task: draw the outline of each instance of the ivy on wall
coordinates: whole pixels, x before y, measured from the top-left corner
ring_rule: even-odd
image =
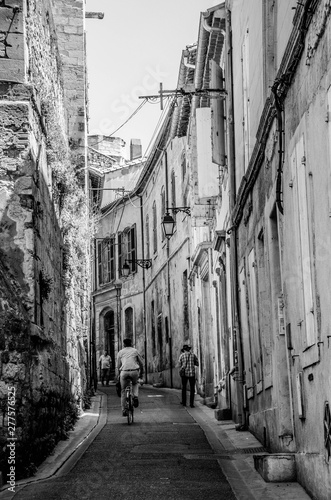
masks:
[[[22,230],[22,249],[26,241],[24,231],[29,231],[31,248],[25,250],[29,260],[29,279],[36,282],[24,288],[24,277],[19,284],[16,277],[0,265],[0,289],[6,288],[0,311],[7,311],[0,318],[0,356],[3,384],[13,384],[17,389],[17,479],[32,474],[36,468],[51,451],[59,439],[65,439],[76,419],[80,407],[90,402],[86,385],[84,341],[87,337],[89,290],[89,244],[92,224],[88,214],[88,201],[85,179],[85,156],[81,149],[70,143],[64,101],[64,85],[56,37],[51,16],[46,10],[52,3],[28,0],[25,22],[26,45],[28,53],[26,70],[28,81],[24,96],[25,101],[31,96],[33,113],[28,128],[43,154],[34,162],[32,152],[27,157],[26,164],[20,172],[17,162],[17,177],[28,170],[33,179],[32,192],[24,206],[22,195],[16,206],[24,213],[33,215],[32,222]],[[2,391],[0,401],[0,420],[6,429],[6,409],[8,405]],[[0,432],[0,451],[6,444],[6,435]],[[50,315],[54,319],[59,310],[65,319],[51,322]],[[5,471],[6,461],[1,463],[4,453],[0,457],[0,470]],[[32,172],[33,167],[37,168],[39,161],[44,163],[38,172]],[[41,322],[44,308],[47,314],[47,322]],[[40,176],[47,171],[44,182],[39,182]],[[21,290],[22,300],[18,300],[17,289]],[[59,263],[62,249],[62,267]],[[59,236],[59,226],[63,242]],[[27,288],[30,294],[28,302]]]

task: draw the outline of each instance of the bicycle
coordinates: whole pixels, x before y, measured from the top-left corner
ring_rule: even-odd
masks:
[[[132,381],[131,379],[129,384],[126,388],[126,402],[125,407],[127,414],[127,420],[129,425],[133,423],[134,421],[134,413],[133,396],[132,385]]]

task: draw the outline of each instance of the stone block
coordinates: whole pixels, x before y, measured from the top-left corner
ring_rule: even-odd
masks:
[[[9,28],[11,33],[23,33],[23,11],[18,11],[14,13],[14,10],[6,7],[0,7],[0,28],[2,32],[8,32]]]
[[[80,30],[80,28],[75,26],[63,26],[63,32],[67,34],[79,34]]]
[[[69,17],[69,25],[74,26],[83,26],[83,19],[82,17],[78,17],[74,18],[73,17]]]
[[[219,421],[224,420],[231,420],[232,418],[232,414],[231,409],[215,409],[214,411],[214,415],[215,419]]]
[[[11,80],[16,81],[23,82],[25,75],[25,69],[24,64],[22,60],[6,59],[1,59],[0,76],[0,80]]]
[[[24,58],[24,38],[22,34],[9,34],[7,38],[8,45],[6,48],[6,53],[8,58],[10,59],[19,60],[23,60]]]
[[[23,6],[23,1],[21,0],[7,0],[5,1],[6,7],[10,7],[12,8],[16,7],[22,10]]]
[[[25,192],[23,193],[26,194],[26,190],[31,190],[32,186],[32,177],[30,176],[22,176],[17,180],[15,186],[18,194],[19,193]]]
[[[269,455],[267,454],[253,455],[255,468],[266,482],[295,482],[297,477],[296,472],[296,463],[294,454],[284,454],[278,453]]]

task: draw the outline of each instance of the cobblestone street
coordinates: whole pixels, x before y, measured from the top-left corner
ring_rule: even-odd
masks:
[[[38,499],[55,500],[80,499],[94,499],[145,500],[157,498],[163,500],[207,499],[230,500],[275,500],[280,498],[290,500],[306,500],[310,498],[298,483],[266,483],[253,467],[253,455],[263,450],[260,443],[247,431],[237,432],[232,421],[215,421],[212,410],[197,400],[195,408],[183,408],[180,404],[180,390],[160,389],[145,385],[140,391],[140,404],[135,413],[135,423],[129,427],[126,419],[121,416],[120,401],[115,392],[115,386],[111,385],[98,392],[97,399],[103,406],[100,422],[87,440],[81,430],[81,438],[68,443],[62,442],[58,451],[48,459],[35,478],[18,484],[15,495],[3,490],[0,498],[20,500]],[[97,404],[96,400],[90,412],[91,418],[96,418]]]
[[[108,417],[106,425],[73,469],[65,476],[27,486],[15,495],[15,499],[90,499],[94,498],[103,499],[115,498],[128,500],[167,499],[236,499],[217,461],[217,458],[200,427],[186,410],[180,406],[177,395],[158,390],[145,388],[141,391],[140,406],[135,412],[135,423],[129,427],[126,419],[121,416],[119,400],[115,394],[115,387],[105,388],[108,395]]]

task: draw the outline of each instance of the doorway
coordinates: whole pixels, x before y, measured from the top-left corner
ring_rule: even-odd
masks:
[[[110,310],[105,314],[104,319],[104,342],[105,348],[108,352],[112,360],[112,365],[110,373],[110,379],[114,379],[115,377],[115,332],[114,315],[114,311]]]

